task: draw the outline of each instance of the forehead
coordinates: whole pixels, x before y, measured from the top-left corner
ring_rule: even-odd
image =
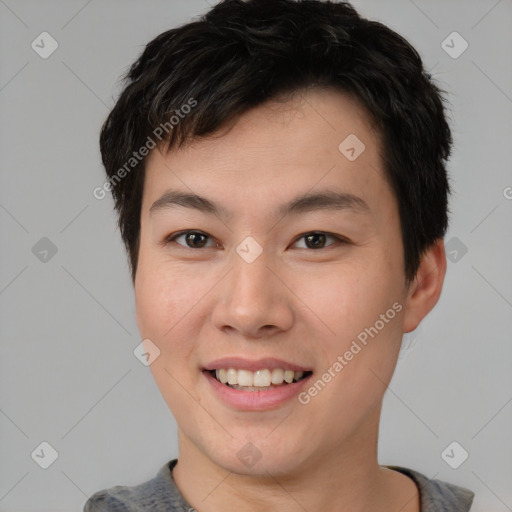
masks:
[[[211,136],[196,138],[179,149],[173,149],[164,155],[159,148],[152,150],[147,159],[143,203],[143,210],[148,211],[154,202],[168,189],[190,192],[216,199],[223,203],[246,209],[258,204],[264,208],[270,196],[280,202],[316,187],[326,188],[334,187],[366,198],[369,204],[393,199],[382,170],[379,135],[372,127],[368,114],[358,101],[348,94],[331,89],[317,88],[311,90],[298,92],[284,101],[270,101],[245,113],[235,122],[228,123]],[[267,201],[251,203],[249,199],[259,199]]]

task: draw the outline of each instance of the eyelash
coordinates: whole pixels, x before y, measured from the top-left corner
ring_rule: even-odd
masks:
[[[299,236],[295,239],[294,244],[300,240],[310,235],[325,235],[329,238],[333,239],[339,244],[348,244],[351,242],[349,240],[338,235],[335,235],[327,232],[321,231],[310,231],[312,232],[307,232]],[[183,231],[170,235],[164,239],[163,244],[165,247],[171,243],[178,243],[174,241],[180,237],[189,234],[196,234],[203,235],[211,239],[211,237],[205,233],[200,231],[194,230],[190,230],[186,231]],[[330,245],[316,249],[305,247],[302,249],[308,249],[311,251],[319,251],[330,247],[336,244],[328,244]],[[208,248],[212,247],[205,247],[195,248],[180,244],[177,244],[185,249],[198,250]]]

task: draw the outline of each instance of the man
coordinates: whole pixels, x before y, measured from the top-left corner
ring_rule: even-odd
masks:
[[[117,487],[94,494],[84,510],[304,511],[429,512],[436,510],[469,511],[473,497],[471,490],[428,478],[409,468],[379,466],[377,458],[378,429],[383,397],[397,362],[403,333],[413,331],[439,300],[446,269],[443,237],[447,227],[448,184],[445,165],[452,143],[440,92],[424,70],[418,53],[400,36],[382,24],[361,18],[348,3],[281,0],[223,0],[200,20],[166,32],[149,43],[126,77],[126,86],[101,131],[101,151],[129,258],[135,291],[137,319],[154,378],[179,427],[179,457],[165,465],[152,480],[135,487]]]

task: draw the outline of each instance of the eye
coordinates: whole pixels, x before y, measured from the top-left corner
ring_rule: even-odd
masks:
[[[186,248],[197,249],[220,246],[208,235],[199,231],[183,231],[168,236],[164,241],[164,245],[175,242],[179,245]],[[339,236],[324,232],[316,231],[314,232],[306,233],[297,238],[294,245],[297,245],[300,240],[304,240],[305,244],[301,248],[312,249],[316,250],[328,247],[338,243],[345,244],[350,242]],[[334,241],[326,246],[327,238]],[[180,238],[185,242],[179,242]],[[211,243],[208,245],[209,239]]]
[[[296,243],[300,240],[305,239],[305,247],[301,247],[299,248],[318,249],[322,249],[330,246],[335,244],[333,243],[348,243],[348,241],[338,236],[323,232],[312,232],[301,235],[297,240]],[[325,243],[328,238],[335,240],[334,242],[326,246]]]
[[[194,249],[199,249],[207,246],[207,242],[210,237],[204,233],[197,231],[185,231],[171,235],[165,239],[165,244],[173,242],[179,239],[184,238],[185,244],[179,242],[175,242],[182,246]],[[216,247],[215,241],[211,240],[213,245],[210,245],[210,247]]]

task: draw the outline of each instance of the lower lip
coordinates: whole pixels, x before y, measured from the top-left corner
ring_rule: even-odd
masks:
[[[207,371],[203,371],[203,373],[215,392],[223,402],[240,410],[260,411],[275,408],[298,395],[312,375],[312,374],[297,382],[282,385],[269,390],[261,391],[247,391],[235,389],[221,383]]]

